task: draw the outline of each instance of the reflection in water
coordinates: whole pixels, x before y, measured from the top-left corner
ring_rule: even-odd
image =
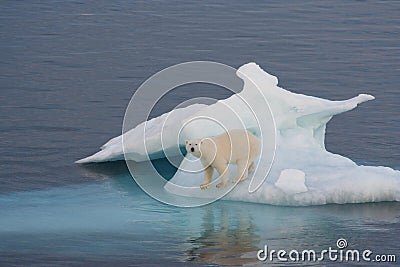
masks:
[[[90,185],[69,191],[60,189],[57,193],[59,203],[53,198],[49,200],[54,208],[50,217],[41,218],[38,214],[42,211],[39,207],[32,210],[32,214],[24,212],[24,216],[39,218],[40,222],[44,220],[55,227],[61,227],[57,220],[62,219],[69,228],[73,221],[69,218],[82,209],[78,229],[91,225],[93,216],[97,219],[95,224],[98,229],[110,231],[113,236],[118,233],[118,240],[124,244],[125,250],[118,248],[119,252],[132,256],[134,251],[141,253],[136,246],[144,246],[142,240],[153,240],[146,244],[145,250],[170,257],[175,261],[191,262],[195,265],[248,265],[264,264],[257,261],[256,252],[266,244],[271,249],[299,250],[308,249],[319,251],[330,246],[335,247],[337,238],[346,238],[351,249],[370,249],[377,253],[387,253],[398,254],[400,247],[397,236],[400,236],[400,203],[396,202],[337,205],[327,205],[307,207],[287,207],[228,201],[219,201],[202,207],[185,209],[162,204],[149,197],[138,187],[124,167],[123,163],[97,164],[81,168],[96,175],[110,178],[102,181],[96,186]],[[2,211],[9,225],[18,228],[13,209],[7,207],[8,212]],[[174,170],[160,160],[158,168],[164,176],[173,175]],[[139,163],[136,166],[138,172],[145,175],[149,171]],[[19,203],[17,209],[21,209],[21,205],[31,205],[33,197],[29,197],[29,202]],[[46,199],[40,191],[37,196],[39,200]],[[115,219],[112,223],[107,223],[110,217]],[[31,219],[29,225],[36,229],[34,224]],[[18,240],[13,235],[8,240]],[[68,205],[65,199],[74,201]],[[26,230],[27,226],[21,224],[21,228]],[[97,243],[99,240],[84,241]],[[276,265],[284,264],[274,261]]]
[[[202,219],[202,229],[200,236],[191,238],[187,241],[191,244],[191,248],[186,251],[188,261],[192,261],[204,263],[211,263],[225,265],[241,265],[257,261],[255,256],[258,249],[256,245],[260,242],[256,232],[256,228],[249,213],[240,208],[232,208],[232,202],[226,202],[221,205],[208,205],[204,207],[204,215]]]
[[[329,247],[335,247],[337,238],[344,238],[348,240],[350,248],[357,249],[370,249],[376,253],[396,253],[400,249],[397,237],[400,232],[400,204],[393,202],[361,204],[331,205],[308,207],[284,207],[225,201],[220,201],[200,208],[196,213],[202,213],[200,229],[198,236],[191,237],[186,241],[190,247],[185,253],[188,261],[205,264],[232,265],[240,265],[247,264],[251,266],[262,263],[257,261],[256,252],[266,244],[272,249],[298,250],[309,249],[320,251]],[[275,260],[272,264],[286,265]],[[309,265],[318,264],[315,262],[310,262]],[[187,228],[195,226],[188,224]]]
[[[117,161],[113,162],[95,163],[81,165],[77,165],[81,174],[86,177],[90,177],[94,179],[102,179],[118,177],[118,176],[123,175],[129,174],[129,171],[126,165],[125,161]]]
[[[81,172],[84,176],[91,177],[98,179],[99,177],[104,178],[113,178],[117,176],[129,174],[129,170],[124,159],[119,161],[98,163],[95,163],[79,165]],[[153,167],[157,170],[158,173],[168,180],[176,173],[176,169],[165,157],[160,159],[152,160],[151,162]],[[146,162],[136,162],[130,161],[131,166],[134,166],[136,172],[147,174],[151,174],[151,173]]]

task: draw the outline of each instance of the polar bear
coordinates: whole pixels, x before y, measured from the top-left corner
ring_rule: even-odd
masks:
[[[211,183],[214,169],[215,167],[221,178],[221,182],[217,184],[217,188],[223,188],[226,186],[229,179],[229,175],[228,164],[232,163],[237,165],[238,172],[237,176],[233,179],[233,184],[247,179],[248,173],[254,169],[254,160],[260,153],[260,140],[247,130],[235,129],[215,137],[209,137],[201,139],[190,140],[186,140],[185,144],[187,152],[200,159],[205,171],[205,177],[204,181],[200,186],[201,189],[207,189]]]

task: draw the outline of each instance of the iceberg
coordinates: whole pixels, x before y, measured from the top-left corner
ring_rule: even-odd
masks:
[[[126,158],[139,162],[164,157],[163,147],[161,143],[162,139],[161,134],[162,132],[166,133],[179,131],[181,125],[180,121],[206,107],[204,104],[194,104],[187,107],[174,109],[174,110],[140,124],[138,126],[122,135],[111,139],[101,147],[100,151],[90,156],[76,161],[75,163],[87,163],[102,162],[122,160]],[[126,156],[124,158],[124,149],[122,141],[124,139]],[[175,139],[169,142],[174,143]],[[146,140],[146,145],[142,140]]]
[[[233,96],[210,105],[196,104],[183,108],[177,109],[142,124],[118,137],[112,139],[104,145],[98,153],[78,161],[76,163],[100,162],[124,159],[124,150],[126,159],[140,161],[179,154],[178,146],[184,146],[184,140],[218,135],[227,130],[238,128],[246,128],[260,138],[263,144],[262,151],[252,178],[239,183],[223,199],[281,205],[293,205],[298,206],[334,203],[354,203],[388,201],[400,201],[400,171],[380,166],[362,166],[343,156],[329,152],[325,147],[325,135],[326,125],[333,116],[356,108],[360,104],[375,98],[365,93],[344,101],[335,101],[294,93],[279,87],[278,78],[262,70],[256,63],[249,63],[240,67],[236,73],[244,82],[243,90]],[[203,172],[187,172],[188,169],[201,169],[201,162],[192,161],[189,154],[180,163],[178,171],[163,187],[167,192],[180,196],[204,198],[217,198],[220,194],[217,189],[200,190],[199,186],[203,178]],[[213,120],[196,120],[196,118],[213,118]],[[231,167],[231,173],[235,173],[235,168]],[[221,122],[222,126],[215,122]]]

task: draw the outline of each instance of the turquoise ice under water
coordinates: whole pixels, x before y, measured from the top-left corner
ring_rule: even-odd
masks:
[[[400,206],[396,203],[374,203],[358,205],[329,205],[309,207],[280,207],[257,204],[221,201],[199,208],[186,209],[165,205],[155,201],[142,192],[132,181],[130,175],[120,175],[113,178],[93,183],[60,187],[44,190],[3,194],[0,197],[0,258],[3,264],[15,262],[17,257],[19,263],[48,262],[55,264],[76,264],[84,262],[88,264],[131,264],[141,266],[156,265],[170,266],[192,264],[243,264],[248,263],[252,266],[257,263],[256,252],[266,244],[271,248],[321,250],[330,246],[335,248],[337,239],[345,237],[351,249],[370,249],[376,254],[396,254],[400,249],[398,240],[394,238],[400,234],[400,224],[399,220]]]

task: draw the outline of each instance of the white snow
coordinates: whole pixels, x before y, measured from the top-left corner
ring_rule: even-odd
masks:
[[[296,169],[286,169],[282,171],[281,172],[278,179],[275,183],[275,186],[279,188],[288,194],[293,194],[300,193],[308,191],[308,189],[306,185],[305,184],[305,174],[303,171]]]
[[[163,138],[164,144],[164,149],[175,147],[177,138],[167,132],[178,132],[182,125],[181,121],[188,116],[206,107],[204,104],[196,104],[183,108],[179,108],[143,123],[140,124],[135,128],[125,133],[124,136],[121,135],[110,140],[101,147],[101,151],[75,162],[78,163],[104,162],[109,161],[124,160],[124,149],[122,143],[122,138],[124,139],[125,145],[126,158],[138,162],[156,158],[163,157],[162,151],[161,136],[162,128],[165,134]],[[144,130],[146,127],[146,133]],[[144,137],[146,135],[146,140]]]

